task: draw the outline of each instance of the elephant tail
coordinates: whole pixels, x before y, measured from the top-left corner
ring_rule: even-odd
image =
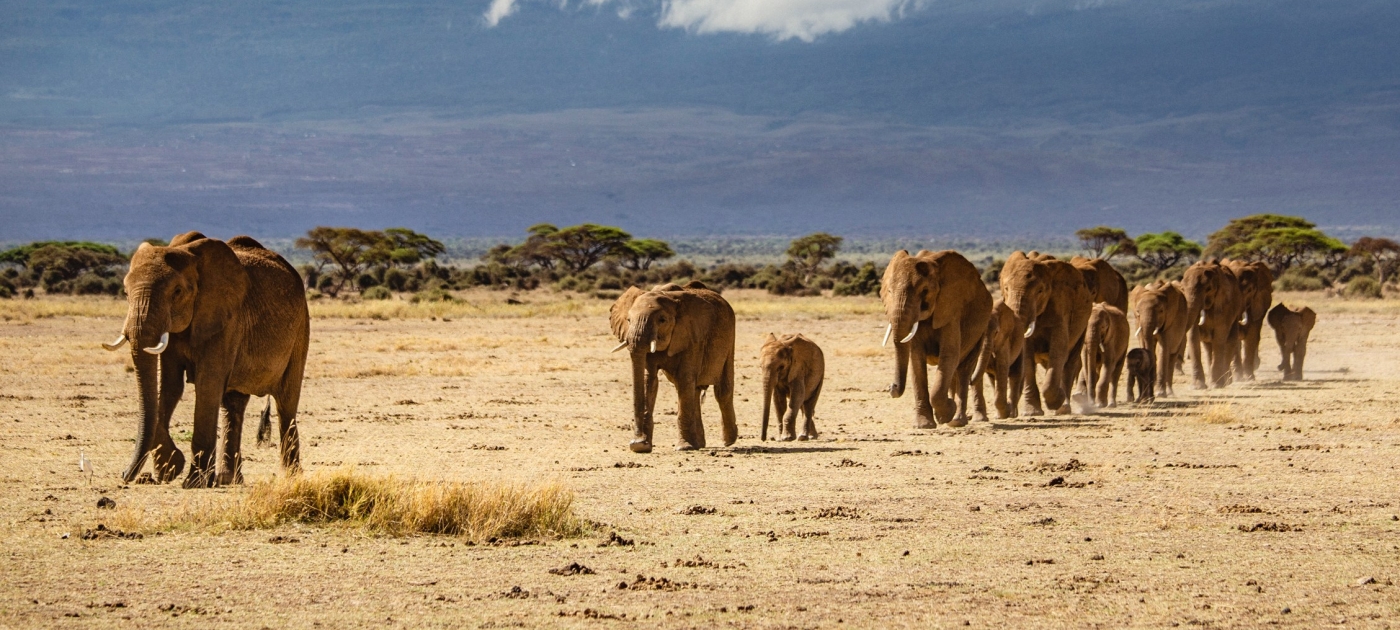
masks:
[[[259,426],[257,433],[257,446],[266,448],[272,446],[271,437],[271,416],[272,402],[273,398],[269,395],[265,406],[261,414]]]

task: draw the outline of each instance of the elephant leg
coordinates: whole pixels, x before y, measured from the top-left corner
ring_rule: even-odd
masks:
[[[961,344],[956,331],[950,327],[943,333],[939,347],[939,359],[929,388],[931,401],[936,421],[942,423],[959,423],[955,426],[965,426],[967,419],[964,407],[960,413],[959,405],[952,400],[957,395],[961,368]]]
[[[1071,413],[1070,398],[1075,388],[1079,386],[1083,363],[1083,339],[1070,348],[1065,358],[1064,370],[1060,378],[1063,398],[1057,410],[1057,415]],[[1090,398],[1092,394],[1085,392],[1084,394],[1086,399]]]
[[[1116,407],[1118,396],[1118,387],[1126,361],[1126,358],[1118,360],[1113,369],[1109,380],[1110,386],[1110,395],[1108,403],[1108,407]]]
[[[1204,367],[1201,354],[1202,350],[1202,345],[1199,332],[1196,325],[1192,325],[1188,333],[1189,357],[1192,368],[1192,389],[1207,389]]]
[[[1229,346],[1228,341],[1218,339],[1218,334],[1216,339],[1210,346],[1209,353],[1211,376],[1211,388],[1222,388],[1229,384],[1230,360]]]
[[[635,452],[650,452],[653,441],[655,404],[659,386],[659,377],[658,370],[654,368],[647,368],[645,375],[644,407],[636,423],[633,440],[631,444],[631,450]]]
[[[274,399],[272,396],[268,396],[260,416],[258,428],[256,436],[256,442],[258,447],[270,447],[272,443],[271,413]]]
[[[779,441],[792,441],[796,439],[796,420],[806,398],[806,392],[801,382],[791,385],[787,397],[787,408],[781,419],[781,428]]]
[[[970,365],[966,364],[959,367],[950,374],[953,381],[950,390],[955,407],[954,414],[949,423],[953,427],[964,427],[969,421],[970,417],[968,413],[968,389],[970,384],[971,368],[976,364]],[[985,421],[985,413],[982,417]]]
[[[725,446],[732,446],[737,440],[737,419],[733,405],[734,389],[734,363],[731,356],[727,361],[720,379],[715,385],[715,398],[719,405],[721,412],[723,441]]]
[[[790,398],[789,391],[784,385],[778,385],[774,389],[773,403],[778,426],[777,427],[779,434],[778,441],[783,440],[781,435],[784,430],[786,417]]]
[[[1307,350],[1307,341],[1303,340],[1296,343],[1295,347],[1294,356],[1292,367],[1294,378],[1293,380],[1299,381],[1303,380],[1303,370],[1304,362]]]
[[[911,371],[913,375],[916,413],[915,424],[915,429],[925,429],[936,428],[937,424],[930,399],[927,356],[923,347],[915,341],[910,350]]]
[[[301,472],[299,431],[296,421],[299,408],[300,393],[303,381],[305,358],[304,354],[294,354],[292,362],[284,376],[279,392],[274,393],[273,397],[278,417],[280,463],[283,474],[292,475]]]
[[[196,378],[196,388],[195,408],[191,447],[192,457],[189,472],[183,484],[184,488],[209,488],[214,482],[214,463],[216,451],[219,414],[224,392],[223,385],[226,379],[220,374],[211,374],[212,370],[205,369]]]
[[[987,417],[987,411],[988,407],[986,401],[984,387],[987,378],[995,378],[991,368],[985,371],[982,377],[974,378],[970,385],[972,392],[974,413],[984,419]]]
[[[1008,418],[1015,418],[1019,416],[1021,398],[1023,391],[1024,370],[1019,360],[1008,363],[1006,370],[1008,374],[1005,386],[1007,394],[1007,402]]]
[[[677,375],[676,386],[678,394],[678,419],[679,441],[676,447],[677,451],[688,451],[704,447],[703,426],[700,420],[699,395],[699,389],[693,376],[687,374]]]
[[[815,425],[814,418],[815,409],[821,390],[822,384],[818,383],[813,391],[806,399],[803,405],[803,411],[805,418],[805,423],[803,431],[798,437],[799,440],[815,440],[819,435]]]
[[[1025,400],[1026,417],[1044,416],[1040,387],[1037,376],[1038,364],[1033,355],[1028,350],[1022,361],[1022,390]]]
[[[224,413],[221,428],[219,456],[216,462],[215,485],[224,486],[242,483],[241,466],[241,435],[245,412],[250,396],[236,391],[230,391],[224,394],[222,404]]]
[[[654,386],[651,381],[655,378],[657,368],[644,352],[638,351],[631,355],[633,402],[634,437],[629,444],[629,449],[636,453],[648,453],[652,451],[652,440],[651,411],[654,407]],[[681,391],[679,383],[672,377],[672,382],[677,382],[677,390]]]
[[[172,481],[182,473],[185,465],[185,458],[172,439],[169,428],[176,406],[181,400],[185,384],[184,370],[166,361],[162,357],[160,390],[158,414],[151,453],[155,480],[161,483]]]
[[[1009,367],[999,362],[996,368],[996,372],[992,374],[994,383],[995,397],[996,395],[995,408],[999,419],[1005,419],[1011,417],[1011,409],[1008,400],[1010,392],[1008,391],[1009,379]]]

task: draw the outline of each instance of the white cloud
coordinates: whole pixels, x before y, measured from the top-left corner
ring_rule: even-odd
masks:
[[[769,35],[779,40],[794,39],[809,42],[822,35],[845,31],[863,22],[888,22],[900,16],[918,0],[669,0],[664,4],[659,24],[664,27],[681,28],[702,34],[728,32]]]
[[[664,28],[678,28],[701,34],[726,33],[761,34],[780,40],[796,39],[809,42],[823,35],[842,32],[864,22],[888,22],[901,17],[909,10],[922,5],[925,0],[583,0],[578,4],[598,7],[609,4],[617,5],[617,14],[623,19],[652,8],[659,10],[658,26]],[[483,18],[488,25],[493,27],[517,10],[519,0],[493,0]],[[557,2],[560,9],[566,9],[567,0]]]

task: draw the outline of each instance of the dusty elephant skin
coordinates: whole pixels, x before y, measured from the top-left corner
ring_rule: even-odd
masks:
[[[610,308],[610,321],[613,334],[622,342],[614,350],[629,349],[632,365],[635,436],[628,447],[635,453],[651,452],[653,445],[653,422],[659,370],[678,388],[678,450],[692,450],[706,445],[700,410],[701,392],[712,385],[721,410],[724,445],[729,446],[737,440],[737,426],[733,403],[734,377],[735,316],[728,302],[699,282],[693,281],[682,287],[675,284],[660,285],[647,292],[631,286]]]
[[[1081,366],[1083,341],[1093,303],[1091,294],[1084,282],[1082,273],[1070,264],[1050,256],[1032,252],[1028,255],[1017,250],[1008,258],[1001,272],[1001,289],[1003,300],[1020,320],[1028,322],[1022,359],[1026,405],[1030,416],[1044,415],[1041,394],[1035,375],[1036,365],[1043,365],[1046,369],[1045,405],[1057,413],[1069,413],[1068,396],[1077,380]]]
[[[816,439],[818,434],[814,421],[815,407],[821,392],[825,370],[824,356],[819,346],[801,334],[778,336],[770,332],[760,351],[760,368],[763,374],[763,394],[764,408],[760,436],[761,441],[767,441],[770,408],[776,407],[780,425],[779,441],[806,440]],[[803,430],[798,434],[795,427],[799,408],[806,418]]]
[[[1155,388],[1147,390],[1150,398],[1158,394],[1165,396],[1174,395],[1174,373],[1183,362],[1188,329],[1191,323],[1185,296],[1177,283],[1158,280],[1152,284],[1135,288],[1132,297],[1134,317],[1137,326],[1135,332],[1140,347],[1144,348],[1155,363]]]
[[[983,392],[983,374],[992,376],[995,396],[995,406],[999,420],[1017,417],[1022,388],[1022,351],[1024,344],[1024,326],[1005,302],[997,302],[987,328],[983,350],[973,377],[973,393],[977,412],[986,414],[986,404]]]
[[[1238,281],[1243,307],[1240,323],[1240,349],[1232,360],[1236,378],[1243,380],[1253,380],[1260,363],[1259,347],[1264,320],[1272,302],[1274,275],[1266,263],[1225,259],[1220,263],[1233,271]]]
[[[893,397],[901,397],[906,387],[906,377],[912,361],[914,379],[916,428],[935,428],[940,421],[958,428],[968,423],[967,389],[976,366],[985,331],[991,315],[992,299],[976,267],[954,251],[922,252],[912,256],[902,249],[894,255],[883,276],[880,293],[888,323],[884,343],[894,338],[896,355],[895,378],[889,390]],[[936,366],[930,383],[928,365]],[[978,420],[985,420],[985,414],[979,412]]]
[[[1083,351],[1083,369],[1087,391],[1099,407],[1115,407],[1117,402],[1117,390],[1129,344],[1129,325],[1125,314],[1116,307],[1101,303],[1093,307],[1085,336]]]
[[[1128,310],[1129,293],[1125,279],[1109,262],[1101,258],[1090,259],[1080,256],[1074,256],[1069,263],[1079,270],[1091,294],[1095,303],[1104,303],[1115,307],[1125,314]]]
[[[1240,321],[1245,305],[1240,292],[1238,279],[1232,269],[1215,261],[1200,261],[1188,268],[1181,283],[1187,303],[1189,328],[1188,333],[1193,385],[1194,389],[1221,388],[1231,384],[1231,365],[1238,352],[1240,340]],[[1203,361],[1209,363],[1210,374],[1207,380]]]
[[[1126,368],[1128,373],[1127,388],[1127,397],[1129,401],[1138,403],[1149,402],[1155,400],[1154,389],[1155,364],[1151,353],[1144,348],[1134,348],[1126,354]]]
[[[185,488],[241,483],[241,434],[244,412],[250,396],[272,396],[277,402],[281,433],[281,461],[284,471],[299,470],[299,445],[295,420],[309,340],[309,315],[300,276],[283,258],[245,235],[223,242],[191,231],[174,238],[168,248],[144,244],[134,253],[125,283],[129,307],[121,338],[104,346],[113,351],[129,340],[137,376],[142,413],[135,453],[122,477],[127,483],[136,478],[149,454],[152,458],[157,481],[168,482],[179,475],[186,461],[170,437],[169,424],[187,381],[196,387],[191,465]],[[219,407],[225,411],[223,431],[219,431]]]
[[[1306,306],[1296,310],[1289,308],[1281,302],[1267,313],[1268,324],[1274,329],[1276,340],[1280,348],[1281,362],[1278,368],[1283,374],[1283,381],[1297,381],[1303,379],[1303,366],[1307,351],[1308,337],[1316,322],[1316,314],[1312,309]]]

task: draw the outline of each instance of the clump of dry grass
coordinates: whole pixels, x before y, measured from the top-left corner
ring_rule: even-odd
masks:
[[[1200,413],[1192,418],[1197,422],[1207,424],[1232,424],[1240,422],[1239,418],[1236,414],[1232,404],[1228,403],[1217,403],[1205,406]]]
[[[277,478],[251,484],[247,492],[183,502],[170,511],[129,510],[119,516],[118,524],[129,529],[244,530],[272,528],[288,524],[342,525],[384,535],[437,534],[460,536],[476,541],[504,538],[576,536],[586,533],[586,524],[573,513],[573,494],[559,484],[522,485],[484,482],[466,483],[422,480],[364,474],[351,469]]]

